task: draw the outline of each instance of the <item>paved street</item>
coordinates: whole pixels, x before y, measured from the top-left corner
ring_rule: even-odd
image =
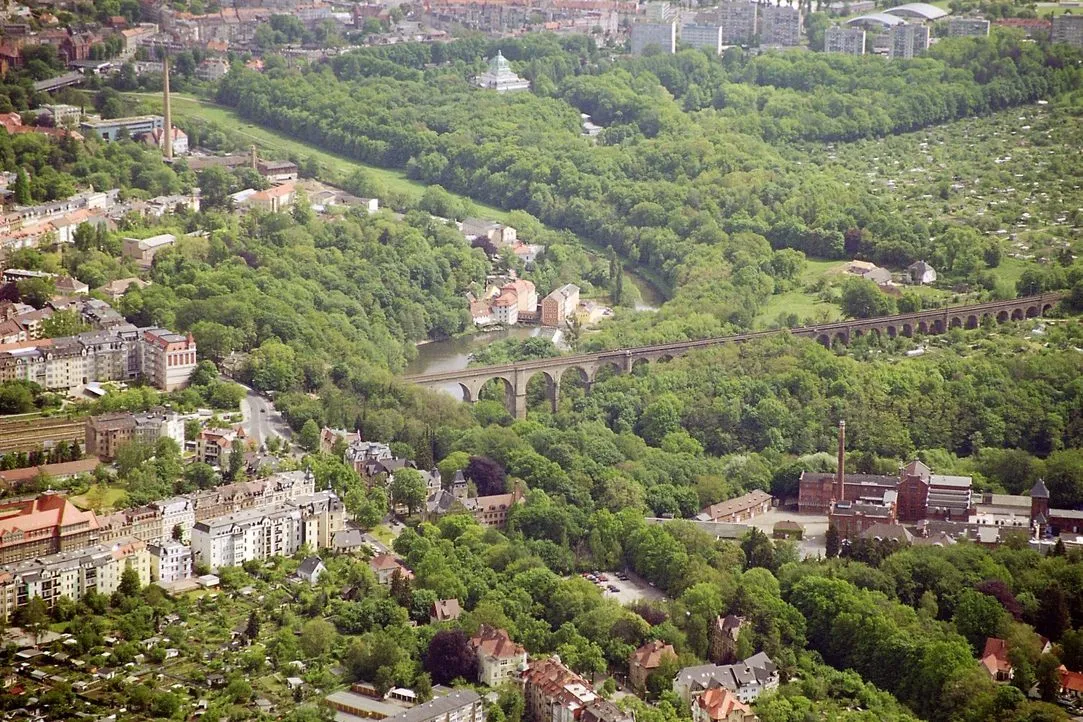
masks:
[[[260,395],[251,389],[247,389],[247,395],[241,402],[241,408],[245,433],[260,446],[272,436],[278,436],[289,440],[292,436],[292,431],[286,423],[279,412],[275,409],[271,401]]]

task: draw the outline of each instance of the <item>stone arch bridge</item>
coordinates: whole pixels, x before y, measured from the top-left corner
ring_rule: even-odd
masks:
[[[456,384],[461,388],[464,402],[476,402],[484,384],[499,379],[505,386],[505,402],[509,412],[516,418],[526,418],[528,382],[539,373],[545,379],[548,397],[553,409],[557,408],[561,380],[566,372],[575,372],[588,389],[602,371],[631,372],[638,363],[667,361],[695,350],[733,343],[740,343],[777,334],[783,330],[769,330],[712,338],[527,361],[501,365],[470,367],[461,370],[403,377],[406,382],[429,387]],[[999,323],[1043,316],[1065,295],[1060,293],[1048,293],[1037,296],[929,310],[892,316],[851,320],[813,326],[805,326],[788,329],[791,335],[813,339],[829,348],[836,343],[846,344],[866,334],[884,335],[888,337],[940,334],[954,328],[975,329],[987,318]]]

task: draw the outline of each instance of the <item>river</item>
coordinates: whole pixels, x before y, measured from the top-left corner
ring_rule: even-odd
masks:
[[[505,329],[476,333],[444,340],[424,343],[417,346],[417,357],[407,365],[405,374],[412,375],[462,370],[469,365],[469,355],[475,350],[504,339],[525,339],[533,337],[548,338],[564,350],[562,335],[560,329],[537,326],[514,326]],[[456,384],[449,384],[438,387],[461,401],[462,395],[461,388]]]

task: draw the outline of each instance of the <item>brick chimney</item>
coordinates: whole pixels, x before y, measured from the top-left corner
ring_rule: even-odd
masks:
[[[844,486],[845,476],[845,420],[840,420],[838,428],[838,457],[836,483],[836,491],[835,498],[840,501],[845,500],[845,490]]]

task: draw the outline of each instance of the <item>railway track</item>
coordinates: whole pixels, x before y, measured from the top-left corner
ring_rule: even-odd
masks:
[[[0,417],[0,454],[12,451],[32,451],[60,441],[78,441],[81,445],[85,445],[85,419],[68,417],[17,416],[19,417]]]

